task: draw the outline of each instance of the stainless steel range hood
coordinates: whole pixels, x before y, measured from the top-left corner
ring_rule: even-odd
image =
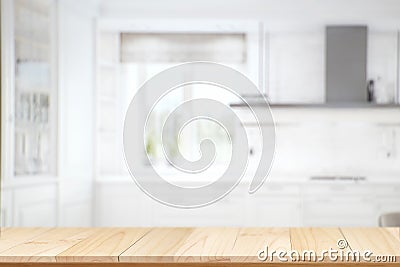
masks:
[[[367,83],[366,79],[367,65],[367,26],[328,26],[326,29],[326,103],[354,103],[367,102]]]

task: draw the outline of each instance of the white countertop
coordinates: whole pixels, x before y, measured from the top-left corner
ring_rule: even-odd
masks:
[[[400,174],[387,173],[366,175],[340,174],[311,174],[301,173],[297,174],[291,173],[272,173],[266,178],[266,183],[279,183],[302,184],[400,184]],[[167,181],[176,184],[180,184],[187,183],[191,185],[212,183],[215,180],[205,178],[188,181],[188,178],[184,176],[178,176],[167,176]],[[132,178],[127,175],[125,176],[104,176],[97,179],[96,182],[101,183],[132,183]],[[248,184],[251,182],[252,176],[244,176],[241,180],[240,184]],[[339,177],[335,179],[328,179],[324,180],[320,179],[314,180],[310,177],[324,177],[322,176],[333,177]],[[361,177],[364,179],[355,179],[353,180],[343,179],[343,177]]]

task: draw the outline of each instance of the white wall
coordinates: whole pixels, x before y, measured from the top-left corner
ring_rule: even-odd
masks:
[[[370,23],[382,26],[400,22],[399,16],[400,8],[397,0],[327,0],[323,1],[315,0],[232,0],[228,2],[222,1],[205,0],[201,1],[193,0],[165,0],[161,2],[157,0],[138,1],[126,0],[101,0],[100,3],[100,14],[104,17],[135,18],[170,18],[177,19],[181,18],[192,19],[206,19],[210,18],[219,19],[235,19],[266,20],[270,26],[278,27],[312,25],[317,26],[328,23]]]

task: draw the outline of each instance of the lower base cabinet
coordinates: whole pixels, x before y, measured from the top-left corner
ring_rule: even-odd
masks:
[[[337,226],[345,227],[358,226],[378,226],[378,216],[386,212],[400,211],[400,195],[393,189],[393,185],[357,184],[325,184],[287,183],[289,184],[266,182],[261,189],[254,194],[248,194],[247,185],[240,185],[224,198],[217,202],[205,207],[194,209],[182,209],[166,206],[155,201],[143,193],[133,184],[105,182],[96,184],[96,201],[94,222],[96,226],[191,226],[195,227],[208,226],[230,226],[263,227],[274,226],[278,227]],[[387,192],[383,198],[381,192]]]
[[[4,226],[23,227],[52,227],[57,225],[57,187],[55,183],[48,185],[42,185],[25,187],[4,188],[2,191],[2,222]]]

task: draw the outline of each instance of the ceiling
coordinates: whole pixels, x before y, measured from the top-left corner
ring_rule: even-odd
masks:
[[[400,26],[400,0],[223,0],[148,0],[144,1],[136,0],[99,0],[99,15],[106,17],[131,18],[133,19],[152,18],[179,18],[202,19],[206,18],[219,19],[237,19],[264,20],[273,24],[333,24],[337,23],[354,24],[370,24],[374,26],[385,26],[396,27]]]

